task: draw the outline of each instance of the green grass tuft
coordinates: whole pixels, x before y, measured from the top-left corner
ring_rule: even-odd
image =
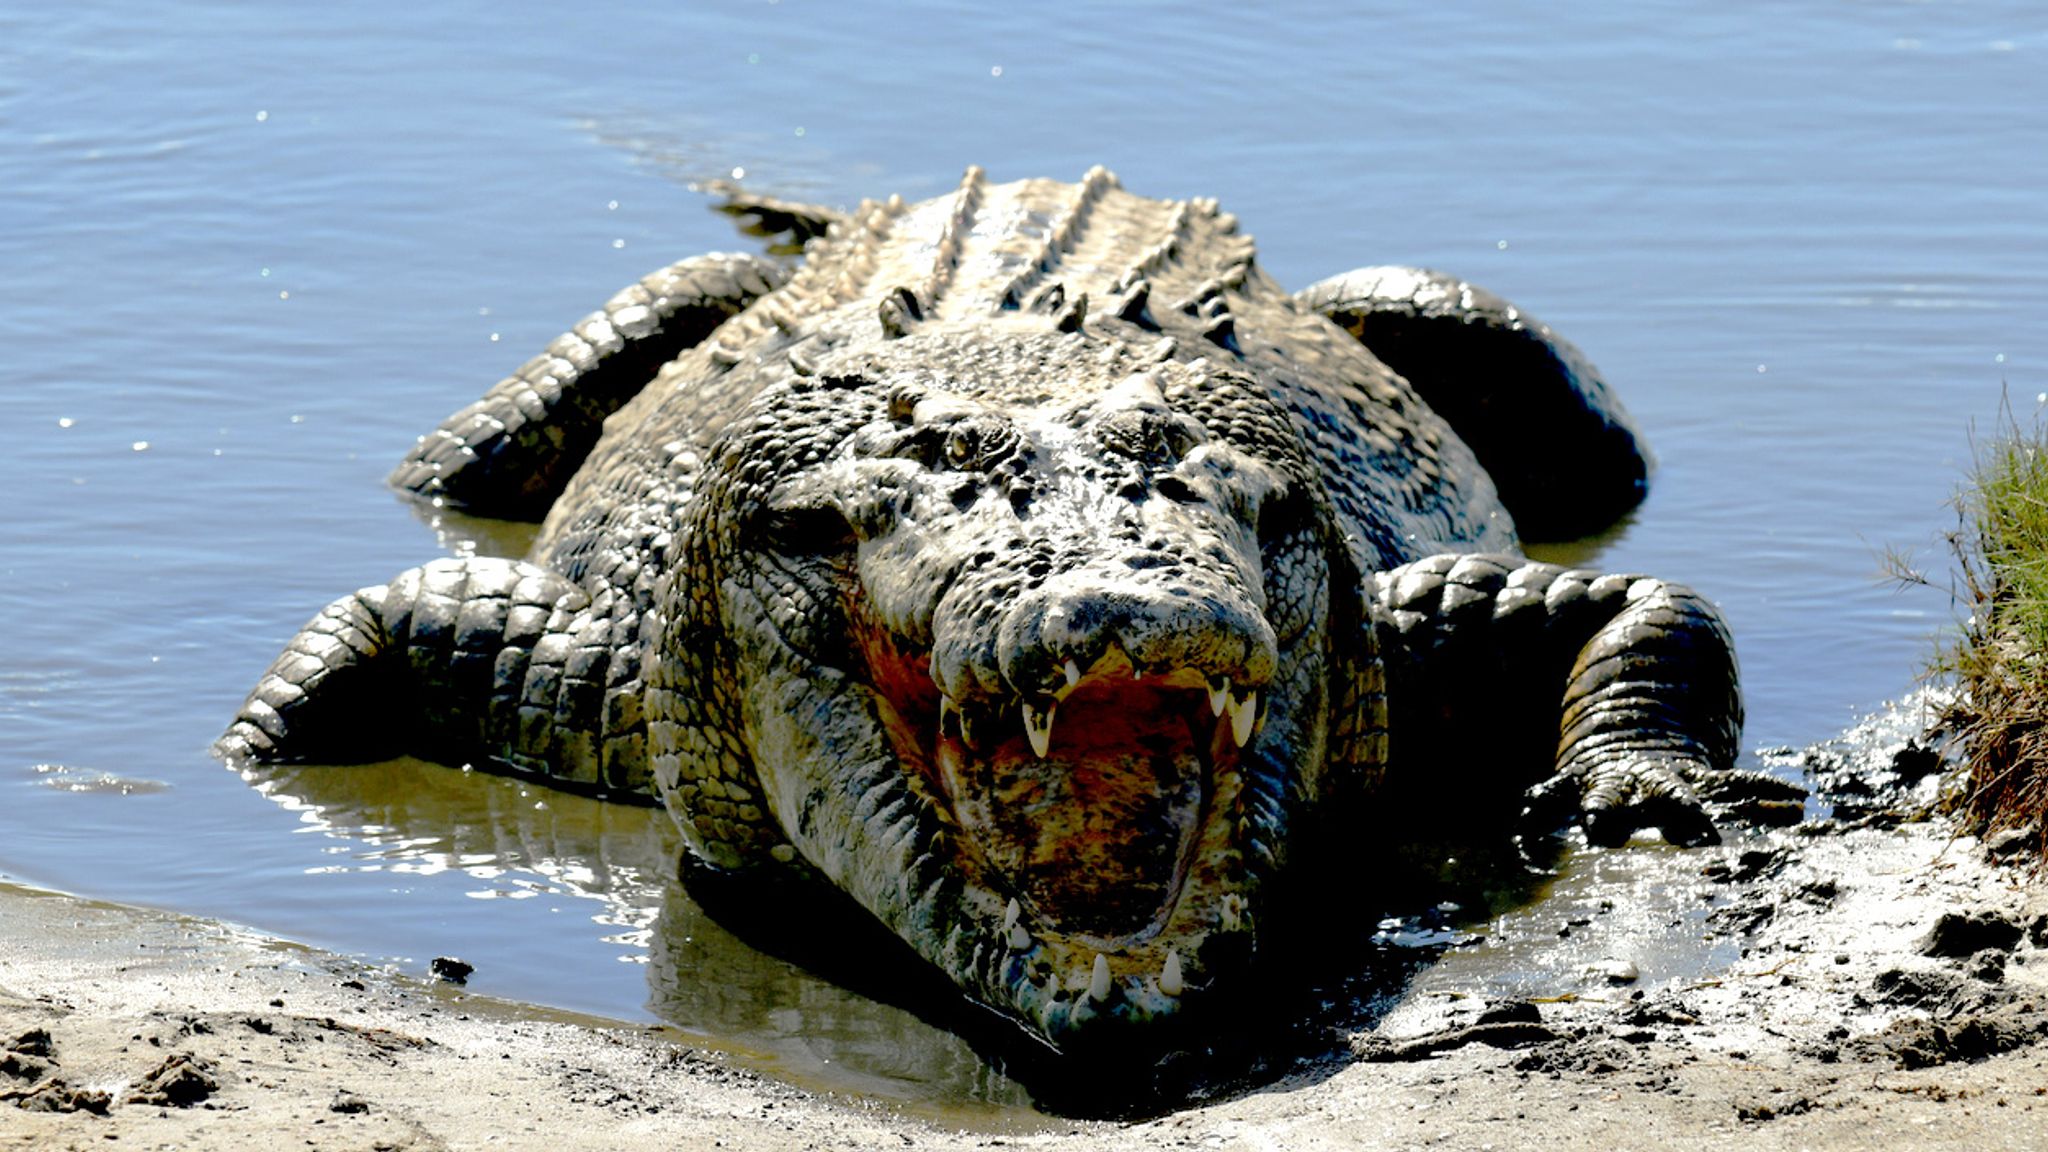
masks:
[[[1996,437],[1977,443],[1970,484],[1956,499],[1960,525],[1948,538],[1961,572],[1958,593],[1971,613],[1959,633],[1940,653],[1936,670],[1952,676],[1959,691],[1947,720],[1963,743],[1967,776],[1955,804],[1974,832],[1989,834],[2011,829],[2031,829],[2039,851],[2048,851],[2048,698],[2048,431],[2038,422],[2024,430],[2007,414]]]

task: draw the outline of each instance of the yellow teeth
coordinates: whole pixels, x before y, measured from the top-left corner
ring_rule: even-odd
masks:
[[[1229,714],[1232,737],[1238,747],[1243,748],[1252,736],[1258,714],[1258,700],[1256,691],[1239,697],[1232,693],[1227,709]]]
[[[1209,679],[1207,685],[1207,696],[1212,716],[1221,717],[1225,710],[1229,695],[1230,681],[1228,677],[1217,676]]]

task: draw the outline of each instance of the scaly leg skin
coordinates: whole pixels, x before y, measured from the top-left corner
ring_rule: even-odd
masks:
[[[634,397],[666,362],[702,341],[714,328],[787,280],[787,270],[764,257],[742,254],[709,254],[685,259],[651,274],[623,290],[478,400],[450,416],[437,430],[423,437],[389,477],[394,486],[477,514],[510,519],[539,520],[597,441],[605,418]]]
[[[1541,322],[1485,289],[1431,270],[1372,266],[1328,278],[1295,294],[1296,302],[1336,323],[1412,384],[1481,459],[1523,535],[1533,539],[1566,540],[1602,529],[1640,502],[1647,486],[1648,454],[1627,413],[1586,357]]]
[[[453,765],[488,760],[503,770],[545,778],[552,786],[650,801],[640,697],[638,614],[620,607],[626,598],[602,595],[596,603],[559,575],[527,563],[496,558],[449,558],[405,572],[385,586],[365,588],[328,606],[296,635],[258,684],[215,749],[229,761],[358,763],[407,753]]]
[[[1742,714],[1732,642],[1715,608],[1689,588],[1642,576],[1592,573],[1501,554],[1437,555],[1373,577],[1375,630],[1388,668],[1392,773],[1428,777],[1422,786],[1439,795],[1467,772],[1472,787],[1496,787],[1501,764],[1548,764],[1553,773],[1526,791],[1525,829],[1547,832],[1577,814],[1590,842],[1611,846],[1653,826],[1675,845],[1708,844],[1720,839],[1703,798],[1725,792],[1789,797],[1797,788],[1735,768]]]

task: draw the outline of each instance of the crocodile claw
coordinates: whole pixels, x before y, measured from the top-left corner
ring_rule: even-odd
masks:
[[[1722,839],[1694,786],[1694,780],[1712,771],[1682,756],[1652,754],[1623,758],[1563,771],[1526,791],[1522,824],[1525,832],[1545,833],[1576,818],[1592,845],[1618,846],[1642,829],[1657,828],[1667,842],[1684,848],[1716,844]]]

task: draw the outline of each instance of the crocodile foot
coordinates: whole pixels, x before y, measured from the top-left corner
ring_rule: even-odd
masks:
[[[1655,828],[1673,845],[1692,847],[1719,843],[1721,839],[1698,789],[1707,777],[1727,774],[1707,767],[1687,756],[1648,752],[1572,766],[1526,790],[1522,823],[1526,831],[1545,833],[1576,818],[1591,844],[1619,846],[1640,830]]]

